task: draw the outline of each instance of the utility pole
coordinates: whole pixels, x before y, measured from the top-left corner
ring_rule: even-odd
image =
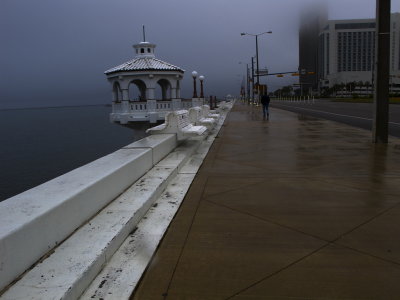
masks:
[[[256,66],[257,84],[257,105],[260,101],[260,96],[259,94],[260,92],[259,87],[260,89],[259,74],[259,64],[258,47],[258,35],[256,35],[256,58],[257,62]]]
[[[253,87],[253,93],[252,91],[253,97],[253,102],[258,104],[260,99],[259,98],[259,85],[260,87],[259,78],[259,66],[258,47],[258,37],[259,35],[268,34],[272,34],[272,31],[267,31],[269,32],[263,32],[258,34],[254,34],[246,33],[245,32],[241,33],[241,36],[248,35],[257,37],[256,38],[256,52],[257,66],[256,64],[257,69],[256,70],[257,82],[256,87],[257,85],[257,100],[258,101],[254,102],[254,74],[253,57],[252,60],[252,69]]]
[[[391,0],[376,0],[376,37],[375,76],[374,107],[373,130],[373,143],[383,144],[388,142],[388,123],[389,101],[389,76],[390,54],[390,22]]]
[[[251,60],[252,68],[251,66],[252,78],[252,98],[251,96],[252,100],[251,100],[254,104],[254,57],[252,57]]]

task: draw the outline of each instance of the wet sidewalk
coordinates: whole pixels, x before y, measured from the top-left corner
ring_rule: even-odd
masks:
[[[272,108],[270,121],[262,121],[260,108],[237,103],[233,108],[205,160],[156,254],[132,299],[367,299],[400,299],[400,140],[392,139],[387,147],[372,145],[370,132],[330,121],[312,118]]]

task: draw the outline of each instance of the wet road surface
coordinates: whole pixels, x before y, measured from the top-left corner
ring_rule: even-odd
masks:
[[[311,102],[298,102],[273,100],[270,106],[294,112],[343,123],[348,125],[370,130],[372,130],[373,107],[372,103],[354,103],[332,102],[328,100],[317,100],[313,103]],[[400,137],[400,105],[389,105],[389,134],[393,136]]]

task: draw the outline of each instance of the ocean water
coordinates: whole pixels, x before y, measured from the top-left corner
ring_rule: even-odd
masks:
[[[146,124],[138,124],[133,128],[129,128],[109,122],[110,107],[102,106],[82,106],[80,107],[40,108],[30,109],[0,110],[0,201],[4,200],[92,161],[117,150],[122,147],[145,136],[145,130],[150,126]]]

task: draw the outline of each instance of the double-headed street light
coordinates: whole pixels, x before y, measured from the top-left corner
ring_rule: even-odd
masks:
[[[256,71],[257,79],[257,92],[259,97],[259,66],[258,49],[258,36],[265,34],[272,34],[272,31],[268,31],[266,32],[265,32],[257,34],[245,33],[241,33],[241,36],[248,35],[257,37],[256,38],[256,57],[257,63],[256,67],[257,67]]]

